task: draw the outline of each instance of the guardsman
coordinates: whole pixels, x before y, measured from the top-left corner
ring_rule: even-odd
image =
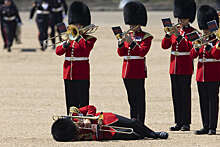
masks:
[[[65,59],[63,69],[63,76],[65,87],[66,100],[67,114],[69,114],[69,108],[72,106],[78,107],[82,107],[88,105],[89,103],[90,76],[90,70],[89,57],[90,53],[93,48],[96,41],[96,38],[92,36],[86,34],[82,34],[80,33],[75,39],[71,39],[67,41],[64,42],[56,48],[56,54],[60,56],[64,54],[65,54]],[[69,9],[68,16],[68,21],[69,25],[75,25],[78,29],[78,30],[82,28],[91,24],[91,18],[90,11],[87,5],[82,2],[78,1],[74,1],[71,5]],[[74,37],[69,37],[72,38]]]
[[[194,133],[198,135],[203,134],[207,134],[212,135],[216,134],[217,122],[218,122],[219,100],[220,75],[220,53],[217,41],[216,36],[215,34],[210,32],[207,24],[209,21],[216,20],[218,26],[219,24],[219,18],[216,10],[212,7],[207,5],[202,5],[198,10],[197,17],[198,25],[201,31],[202,29],[205,36],[207,36],[203,39],[210,41],[200,46],[202,47],[196,47],[191,50],[191,54],[193,58],[198,58],[197,74],[196,76],[198,91],[199,93],[200,105],[202,120],[203,128],[197,131]]]
[[[55,49],[55,40],[56,42],[55,38],[53,38],[55,35],[55,28],[57,24],[62,23],[64,18],[65,18],[66,15],[67,17],[67,12],[68,8],[65,0],[50,0],[51,6],[50,20],[49,24],[51,28],[50,38],[51,37],[52,39],[53,37],[52,42],[54,45],[53,44],[53,49]],[[62,40],[60,36],[60,41]],[[59,31],[58,32],[59,34]]]
[[[32,19],[36,11],[37,14],[36,19],[37,26],[39,31],[39,35],[38,38],[41,46],[41,50],[43,51],[48,47],[44,44],[44,40],[47,40],[48,36],[49,19],[49,15],[51,11],[51,7],[49,1],[50,0],[35,0],[35,2],[34,2],[30,13],[30,17],[28,18]]]
[[[151,42],[154,36],[146,32],[142,31],[141,26],[146,26],[147,22],[147,12],[144,5],[141,2],[133,1],[132,2],[128,2],[125,6],[123,10],[124,16],[124,20],[125,24],[130,26],[130,28],[135,28],[127,35],[122,39],[118,43],[118,47],[117,51],[119,56],[123,57],[124,59],[122,70],[122,76],[127,93],[128,97],[128,101],[130,105],[130,117],[138,120],[144,124],[145,120],[145,113],[146,109],[145,98],[145,78],[147,77],[146,64],[146,57],[145,57],[149,50],[151,46]]]
[[[89,105],[78,109],[74,108],[75,112],[73,112],[71,116],[80,116],[83,118],[83,116],[89,116],[91,117],[102,116],[99,120],[81,119],[72,118],[74,119],[66,118],[61,118],[55,121],[52,126],[51,131],[53,138],[57,141],[82,141],[105,140],[133,140],[144,139],[145,137],[149,138],[158,139],[168,139],[168,133],[164,132],[155,132],[137,120],[133,119],[129,119],[120,115],[108,112],[108,113],[104,112],[96,113],[96,107],[92,106],[93,105]],[[129,132],[127,134],[124,132]]]
[[[173,27],[172,32],[166,32],[166,28],[165,31],[166,34],[162,41],[162,49],[167,49],[171,48],[170,72],[169,70],[171,81],[172,95],[174,111],[174,116],[176,125],[170,128],[171,131],[180,131],[178,130],[186,131],[190,131],[191,117],[191,79],[193,72],[193,61],[190,55],[190,51],[192,48],[192,43],[187,40],[187,34],[192,32],[196,30],[189,24],[195,20],[196,10],[196,4],[194,0],[174,0],[174,17],[178,19],[179,27]]]
[[[21,25],[21,21],[18,10],[16,6],[12,0],[5,0],[4,3],[5,4],[1,7],[0,12],[3,30],[4,37],[3,38],[5,37],[5,43],[4,43],[9,53],[10,51],[11,53],[11,47],[15,38],[16,28],[19,22]]]

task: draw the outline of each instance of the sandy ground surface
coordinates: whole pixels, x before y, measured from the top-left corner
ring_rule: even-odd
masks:
[[[28,21],[28,13],[21,13],[23,21],[22,45],[14,45],[11,54],[2,49],[0,53],[0,134],[0,146],[5,147],[26,147],[34,146],[38,147],[71,146],[84,147],[88,146],[101,147],[114,147],[151,146],[155,147],[162,146],[166,147],[170,146],[174,147],[179,146],[184,147],[188,146],[193,147],[220,146],[220,131],[218,128],[216,136],[210,136],[206,135],[200,136],[194,136],[193,131],[202,128],[197,90],[194,73],[192,83],[192,119],[191,132],[169,132],[169,127],[173,124],[173,110],[171,98],[170,81],[168,72],[169,68],[169,60],[170,52],[162,50],[160,46],[161,40],[164,35],[160,19],[168,16],[172,18],[172,12],[149,12],[149,18],[148,25],[144,30],[153,34],[154,38],[151,48],[147,56],[148,74],[148,78],[146,81],[146,100],[147,104],[146,113],[146,124],[155,130],[159,130],[168,131],[170,136],[168,140],[150,140],[128,141],[81,142],[59,143],[53,140],[50,132],[51,124],[53,123],[52,116],[65,114],[64,87],[62,76],[62,65],[65,57],[56,56],[55,51],[49,48],[43,53],[39,49],[35,52],[24,52],[23,50],[39,48],[39,44],[37,38],[37,30],[35,21]],[[92,12],[92,22],[100,26],[95,35],[98,39],[92,52],[90,57],[91,69],[91,79],[90,104],[96,105],[99,111],[109,111],[124,115],[129,117],[129,108],[125,89],[121,77],[122,59],[118,56],[116,51],[117,43],[111,30],[112,26],[121,25],[125,31],[128,27],[123,25],[123,18],[121,12]],[[2,40],[0,40],[0,46],[3,46]],[[195,22],[193,26],[198,26]]]

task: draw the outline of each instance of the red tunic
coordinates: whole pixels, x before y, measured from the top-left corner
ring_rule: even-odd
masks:
[[[131,32],[130,35],[131,35],[133,40],[137,43],[133,48],[129,49],[129,43],[125,42],[124,43],[122,46],[117,49],[118,55],[122,57],[123,56],[136,56],[145,57],[145,56],[148,52],[150,48],[152,39],[153,39],[153,36],[152,36],[148,33],[141,31],[139,32]],[[146,66],[145,59],[132,59],[126,60],[124,59],[122,70],[122,78],[129,79],[143,79],[148,76],[147,75],[146,70]],[[130,54],[129,52],[130,49]]]
[[[196,78],[197,82],[213,82],[220,81],[220,62],[198,62],[197,69],[197,73]],[[220,51],[217,51],[215,46],[209,51],[205,51],[205,46],[203,46],[199,49],[198,53],[194,48],[191,51],[191,55],[194,59],[195,58],[199,57],[199,60],[206,59],[215,59],[219,60],[220,58]]]
[[[109,125],[117,121],[118,121],[118,119],[115,114],[108,112],[110,113],[105,113],[104,111],[103,116],[103,125]],[[89,106],[84,106],[86,107],[79,108],[80,112],[85,116],[86,115],[90,115],[97,116],[101,113],[96,113],[96,107],[95,107],[91,105],[87,105]],[[80,131],[80,135],[83,136],[89,136],[91,137],[87,139],[89,140],[98,140],[98,139],[95,133],[91,130],[87,130],[81,129]],[[99,140],[111,140],[115,133],[116,132],[101,132],[103,133],[99,136]],[[103,128],[101,129],[112,130],[112,131],[115,129],[107,128]],[[98,124],[98,122],[96,121],[92,121],[92,124]],[[73,119],[73,121],[78,121],[77,119]],[[76,115],[76,113],[73,113],[73,115]],[[92,138],[91,136],[92,134]]]
[[[190,33],[195,30],[193,27],[189,26],[180,30],[180,34],[185,37],[180,41],[179,45],[177,41],[175,40],[178,38],[174,35],[173,34],[170,38],[166,38],[166,36],[162,41],[162,48],[165,49],[169,49],[171,46],[171,53],[172,51],[183,52],[187,52],[190,54],[190,50],[192,49],[192,44],[191,42],[187,40],[187,38],[186,34]],[[170,69],[169,73],[171,74],[184,75],[192,75],[193,73],[193,60],[190,55],[183,55],[179,55],[179,56],[171,54],[170,61]]]
[[[91,51],[93,47],[95,42],[96,42],[96,38],[91,36],[85,35],[82,36],[84,37],[80,39],[78,43],[75,41],[70,41],[71,45],[66,49],[63,48],[63,45],[61,45],[57,46],[56,50],[56,54],[60,56],[64,54],[65,54],[65,57],[89,57]],[[63,69],[63,79],[74,80],[89,80],[90,78],[90,69],[89,60],[81,61],[69,61],[65,60],[64,62]]]

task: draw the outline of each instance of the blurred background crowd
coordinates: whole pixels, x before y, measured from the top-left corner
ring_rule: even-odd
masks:
[[[91,10],[104,11],[113,11],[120,10],[119,5],[124,2],[130,0],[80,0],[87,4]],[[143,2],[148,10],[172,10],[173,8],[173,0],[141,0],[139,1]],[[30,10],[33,2],[33,0],[14,0],[19,9],[25,11]],[[214,6],[214,8],[216,4],[215,3],[216,0],[196,0],[198,6],[199,5],[208,4]],[[66,0],[66,1],[69,5],[73,0]]]

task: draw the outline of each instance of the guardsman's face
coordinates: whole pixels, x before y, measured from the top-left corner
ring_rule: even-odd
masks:
[[[190,19],[188,18],[180,18],[182,19],[178,19],[178,22],[183,26],[187,26],[189,23]]]

